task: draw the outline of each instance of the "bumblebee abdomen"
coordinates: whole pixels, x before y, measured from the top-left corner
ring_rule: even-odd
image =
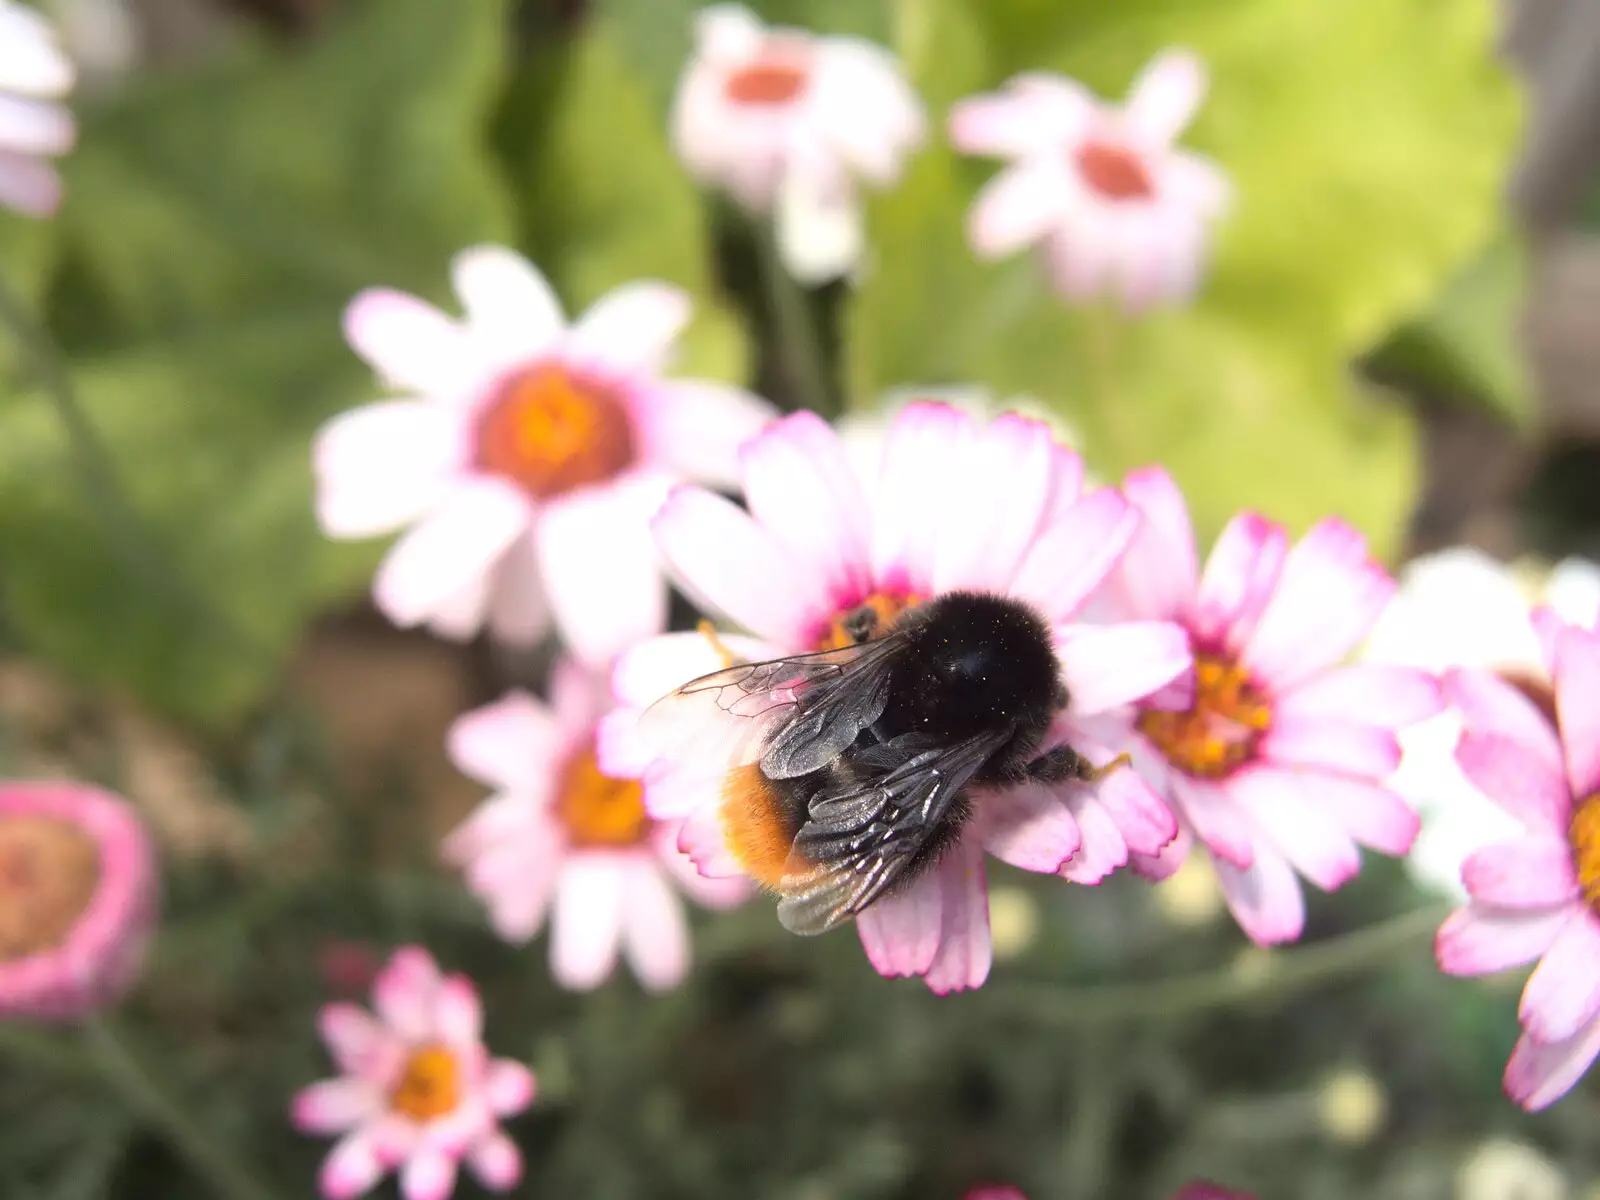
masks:
[[[738,863],[752,878],[769,889],[777,890],[786,873],[793,869],[793,842],[805,818],[808,777],[775,781],[766,777],[755,763],[730,771],[724,779],[720,812],[725,842]]]

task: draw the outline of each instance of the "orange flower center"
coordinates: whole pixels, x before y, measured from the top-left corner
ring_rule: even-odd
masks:
[[[791,44],[776,39],[756,58],[727,77],[723,89],[726,100],[736,104],[769,107],[785,105],[796,99],[805,89],[809,81],[809,52],[803,44]]]
[[[442,1045],[431,1044],[414,1049],[405,1061],[400,1080],[391,1093],[390,1103],[393,1110],[416,1121],[429,1121],[443,1116],[457,1109],[461,1096],[461,1083],[457,1060],[451,1050]]]
[[[1260,738],[1271,725],[1272,713],[1270,702],[1240,665],[1224,656],[1202,653],[1195,656],[1196,687],[1192,708],[1179,712],[1147,709],[1138,717],[1138,728],[1175,767],[1193,776],[1213,779],[1227,774],[1251,757]]]
[[[1104,141],[1088,141],[1076,151],[1076,162],[1086,182],[1096,191],[1107,198],[1118,201],[1147,198],[1154,194],[1153,182],[1140,158],[1128,148]]]
[[[476,464],[485,471],[511,480],[536,497],[546,498],[612,478],[635,459],[634,433],[626,408],[614,392],[574,377],[563,367],[548,363],[534,366],[507,379],[478,420]]]
[[[0,820],[0,962],[20,959],[61,945],[94,897],[100,878],[99,850],[95,842],[74,824],[52,816],[18,816]]]
[[[883,637],[902,613],[921,604],[924,597],[909,593],[873,592],[858,605],[838,613],[819,637],[817,643],[817,650],[839,649]]]
[[[1600,793],[1588,797],[1576,806],[1569,827],[1569,843],[1572,849],[1574,868],[1585,900],[1596,913],[1600,915]]]
[[[558,815],[567,828],[572,844],[579,847],[624,847],[638,845],[650,831],[651,821],[644,807],[642,786],[637,780],[612,778],[600,770],[594,748],[590,746],[577,753],[567,765],[560,780],[556,805]]]

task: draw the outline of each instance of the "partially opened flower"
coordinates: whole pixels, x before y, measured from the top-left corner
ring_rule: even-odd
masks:
[[[1082,463],[1038,422],[1007,414],[983,426],[946,404],[919,403],[900,410],[888,431],[877,478],[860,478],[836,432],[811,413],[794,414],[764,432],[741,451],[746,509],[697,488],[678,489],[654,522],[660,546],[678,581],[708,610],[752,632],[753,638],[666,635],[624,655],[613,681],[625,710],[608,718],[600,737],[603,761],[647,775],[649,805],[660,815],[687,819],[682,843],[708,875],[746,872],[781,890],[788,844],[751,829],[744,799],[723,783],[742,778],[772,727],[714,704],[682,726],[636,715],[671,689],[736,659],[751,662],[822,651],[869,654],[901,622],[966,604],[1017,634],[1017,653],[996,680],[1042,674],[1044,722],[1063,697],[1068,703],[1036,747],[1050,764],[1074,752],[1098,769],[1111,767],[1116,756],[1072,726],[1078,717],[1126,705],[1183,675],[1190,663],[1181,630],[1160,622],[1084,627],[1075,616],[1118,559],[1138,520],[1125,501],[1111,489],[1082,493]],[[855,922],[871,961],[885,975],[921,975],[939,992],[981,985],[991,962],[985,854],[1025,869],[1096,883],[1136,852],[1155,854],[1176,832],[1171,815],[1131,770],[1113,770],[1098,779],[1046,779],[1028,766],[1014,786],[971,788],[954,810],[965,818],[939,827],[938,847],[923,845],[916,876],[864,906]]]
[[[1205,91],[1204,67],[1192,54],[1170,50],[1157,57],[1137,79],[1125,107],[1106,106],[1074,80],[1035,72],[1013,78],[1002,92],[969,98],[952,109],[949,133],[955,146],[964,152],[1010,159],[1010,163],[981,193],[969,217],[969,238],[980,256],[999,257],[1037,245],[1057,290],[1080,302],[1102,293],[1116,295],[1130,311],[1191,296],[1198,284],[1211,224],[1226,210],[1230,190],[1221,172],[1205,158],[1174,148],[1174,142],[1196,112]]]
[[[1556,726],[1517,688],[1486,672],[1458,669],[1445,677],[1446,694],[1462,713],[1464,729],[1456,755],[1467,778],[1520,822],[1520,837],[1473,852],[1462,869],[1470,902],[1445,921],[1435,947],[1443,971],[1474,976],[1539,960],[1524,990],[1519,1014],[1524,1030],[1507,1067],[1504,1085],[1512,1098],[1530,1110],[1545,1108],[1570,1090],[1600,1052],[1600,634],[1572,627],[1551,628],[1546,661],[1555,685]]]
[[[46,216],[55,211],[61,200],[61,180],[48,160],[68,152],[74,143],[77,129],[69,112],[54,101],[68,95],[75,81],[74,67],[61,50],[54,30],[43,16],[15,0],[0,0],[0,205],[31,216]]]
[[[780,249],[791,272],[808,283],[846,274],[860,253],[861,237],[857,180],[883,187],[897,180],[904,158],[922,143],[925,133],[922,108],[891,55],[876,44],[854,38],[813,36],[801,30],[766,27],[744,7],[725,3],[702,10],[695,19],[696,49],[679,85],[672,121],[676,150],[696,177],[726,191],[750,211],[776,214]]]
[[[521,1112],[533,1101],[534,1075],[518,1061],[490,1058],[482,1041],[482,1008],[474,984],[462,974],[442,975],[432,957],[418,945],[399,949],[377,977],[373,990],[375,1014],[347,1002],[323,1007],[317,1024],[340,1075],[300,1090],[290,1111],[296,1127],[307,1134],[340,1135],[319,1176],[319,1187],[328,1200],[346,1200],[367,1193],[388,1171],[398,1171],[404,1200],[442,1200],[453,1192],[462,1160],[484,1186],[494,1191],[510,1191],[521,1179],[522,1161],[516,1146],[499,1127],[499,1119]]]
[[[553,670],[548,705],[520,691],[460,718],[450,733],[450,754],[460,770],[498,789],[446,842],[446,857],[464,870],[469,884],[487,906],[496,931],[509,942],[526,942],[551,920],[550,964],[556,979],[568,988],[591,989],[610,975],[621,952],[645,987],[658,991],[678,984],[691,962],[689,930],[679,891],[708,906],[725,907],[748,898],[749,888],[741,879],[705,879],[677,847],[678,823],[656,822],[646,814],[640,782],[601,771],[594,752],[596,723],[610,706],[606,677],[565,660]]]
[[[1226,526],[1201,573],[1187,507],[1173,480],[1157,467],[1131,473],[1123,491],[1145,516],[1141,531],[1106,589],[1108,610],[1123,618],[1177,621],[1184,628],[1196,662],[1192,704],[1176,706],[1159,696],[1099,722],[1101,738],[1132,753],[1137,768],[1176,810],[1184,832],[1159,860],[1141,865],[1165,874],[1197,839],[1210,851],[1231,910],[1249,937],[1264,945],[1295,939],[1302,930],[1305,909],[1297,874],[1330,891],[1359,872],[1361,846],[1396,855],[1408,852],[1419,826],[1415,813],[1383,782],[1400,762],[1396,731],[1441,711],[1438,683],[1425,671],[1397,666],[1341,665],[1376,620],[1395,587],[1387,572],[1370,558],[1362,535],[1337,519],[1322,520],[1292,548],[1284,528],[1248,512]]]
[[[98,789],[74,783],[0,783],[0,1015],[58,1020],[83,1017],[116,1001],[136,977],[156,914],[158,883],[151,842],[140,818],[124,801]]]
[[[325,531],[335,537],[366,537],[412,526],[389,552],[375,580],[374,598],[387,617],[403,627],[426,623],[443,636],[469,638],[486,623],[503,640],[526,643],[541,637],[551,621],[577,653],[596,663],[662,626],[667,598],[647,523],[674,481],[692,479],[715,484],[732,479],[737,445],[775,414],[765,403],[739,389],[715,382],[661,379],[675,339],[690,316],[687,296],[666,284],[632,283],[605,295],[569,328],[545,279],[511,250],[481,246],[453,260],[454,283],[468,316],[458,322],[405,293],[377,289],[360,294],[346,311],[346,333],[353,347],[404,397],[357,408],[326,423],[316,437],[317,514]]]

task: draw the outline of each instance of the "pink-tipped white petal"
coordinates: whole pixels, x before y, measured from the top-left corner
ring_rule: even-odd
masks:
[[[1565,779],[1521,743],[1495,733],[1480,733],[1468,729],[1461,737],[1456,749],[1456,761],[1472,784],[1534,831],[1560,838],[1565,837],[1570,811],[1570,800]]]
[[[351,1200],[370,1190],[382,1176],[385,1169],[379,1158],[371,1138],[359,1131],[346,1136],[338,1143],[323,1164],[318,1177],[319,1190],[327,1200]]]
[[[1140,72],[1130,92],[1125,113],[1129,124],[1148,144],[1168,145],[1189,125],[1203,98],[1207,84],[1205,66],[1195,54],[1181,50],[1168,50],[1157,56]]]
[[[483,1009],[476,989],[468,978],[459,974],[445,977],[435,998],[434,1026],[443,1041],[458,1048],[472,1049],[481,1041],[483,1029]]]
[[[521,255],[505,247],[485,245],[459,252],[452,261],[452,276],[455,289],[465,309],[472,339],[493,362],[509,367],[546,351],[562,332],[564,320],[560,304],[545,277]]]
[[[398,950],[380,972],[374,984],[373,996],[378,1015],[395,1034],[406,1041],[419,1042],[434,1036],[436,999],[442,979],[433,958],[418,947],[411,946]]]
[[[943,876],[943,900],[938,950],[928,968],[925,980],[930,990],[940,995],[981,986],[986,979],[992,962],[992,945],[989,921],[987,880],[982,847],[975,838],[965,837],[953,847],[933,870]]]
[[[456,1162],[442,1150],[425,1143],[413,1153],[402,1169],[400,1179],[400,1191],[404,1200],[445,1200],[455,1188],[457,1169]]]
[[[460,483],[440,504],[393,547],[380,568],[374,583],[374,598],[379,608],[400,627],[420,624],[468,583],[492,570],[501,554],[527,526],[529,508],[525,496],[502,480],[476,479]]]
[[[452,761],[461,772],[490,786],[521,791],[546,785],[561,747],[559,731],[550,708],[526,692],[513,690],[497,701],[468,712],[454,722],[447,737],[447,750]]]
[[[523,1166],[520,1153],[515,1143],[503,1133],[497,1131],[478,1140],[468,1153],[466,1161],[471,1171],[488,1190],[499,1192],[507,1192],[515,1188],[522,1178]]]
[[[1600,1014],[1600,921],[1584,907],[1577,907],[1558,932],[1529,979],[1522,996],[1519,1017],[1525,1030],[1536,1040],[1547,1044],[1570,1039]]]
[[[303,1089],[295,1095],[291,1111],[291,1120],[300,1132],[316,1135],[338,1134],[354,1128],[382,1111],[386,1100],[382,1090],[370,1080],[345,1077],[323,1081]]]
[[[1097,794],[1085,788],[1075,787],[1066,790],[1066,801],[1079,827],[1081,842],[1079,850],[1059,872],[1064,878],[1079,885],[1096,886],[1129,861],[1129,848],[1110,810],[1100,802]]]
[[[522,1063],[509,1059],[494,1059],[486,1067],[482,1086],[484,1099],[495,1116],[508,1117],[519,1113],[531,1104],[536,1093],[536,1081],[532,1072]]]
[[[1067,805],[1049,788],[1039,784],[1028,784],[983,794],[978,801],[983,821],[983,847],[1000,860],[1024,870],[1054,874],[1078,851],[1081,840],[1077,823]]]
[[[1020,165],[1004,170],[981,191],[968,216],[967,237],[977,255],[990,259],[1004,257],[1043,239],[1059,219],[1062,205],[1063,182],[1061,169],[1057,165],[1034,161],[1026,161]]]
[[[628,863],[619,855],[592,853],[573,856],[563,866],[557,892],[550,948],[552,974],[563,987],[574,990],[590,990],[605,980],[613,969],[621,943]]]
[[[1359,872],[1360,858],[1357,846],[1340,825],[1335,814],[1323,811],[1311,796],[1298,789],[1296,776],[1288,771],[1259,767],[1238,771],[1222,786],[1294,868],[1324,890],[1336,890]],[[1262,855],[1258,844],[1257,859]]]
[[[393,1037],[383,1025],[360,1007],[346,1003],[324,1005],[318,1015],[318,1029],[336,1065],[343,1073],[378,1078],[395,1047]]]
[[[1244,646],[1277,585],[1288,551],[1288,537],[1282,527],[1254,513],[1241,513],[1229,522],[1208,555],[1188,622],[1198,638],[1210,642],[1220,642],[1236,652]]]
[[[313,463],[317,486],[316,509],[319,523],[330,536],[355,538],[388,532],[416,519],[439,499],[449,479],[465,462],[461,424],[444,406],[431,402],[402,400],[366,405],[337,415],[319,429],[313,445]]]
[[[1076,715],[1091,715],[1133,703],[1173,681],[1193,666],[1188,636],[1179,626],[1164,622],[1130,622],[1107,626],[1077,626],[1058,632],[1057,647],[1062,663],[1062,673],[1070,698],[1071,711]]]
[[[744,874],[743,868],[727,843],[720,814],[720,806],[713,803],[699,805],[684,818],[674,843],[675,851],[689,858],[699,874],[711,878],[729,878]]]
[[[1435,940],[1435,956],[1440,969],[1447,974],[1471,976],[1493,973],[1532,962],[1546,952],[1571,915],[1567,908],[1542,911],[1512,910],[1470,905],[1451,914],[1440,928]]]
[[[1061,623],[1072,618],[1103,583],[1137,533],[1140,518],[1136,510],[1116,491],[1102,488],[1080,498],[1050,523],[1031,545],[1011,587],[1012,594],[1033,604],[1051,623]]]
[[[1545,1109],[1565,1095],[1582,1077],[1600,1053],[1600,1021],[1593,1021],[1570,1040],[1553,1044],[1541,1043],[1526,1033],[1517,1042],[1505,1071],[1504,1086],[1508,1095],[1526,1110],[1535,1112]]]
[[[1466,730],[1494,734],[1513,740],[1556,776],[1564,775],[1564,756],[1554,726],[1522,692],[1487,671],[1457,669],[1445,672],[1441,682],[1444,699],[1461,712]]]
[[[655,861],[642,859],[627,872],[623,922],[623,950],[636,977],[647,990],[659,992],[678,986],[688,972],[690,960],[689,931],[681,900],[670,888]]]
[[[1410,852],[1421,828],[1420,819],[1415,811],[1391,789],[1343,774],[1307,770],[1296,774],[1297,786],[1310,802],[1332,816],[1341,828],[1360,845],[1391,855],[1404,855]]]
[[[1321,769],[1374,778],[1385,777],[1399,767],[1401,756],[1399,741],[1392,731],[1346,721],[1284,719],[1280,712],[1267,734],[1258,745],[1257,752],[1261,758],[1290,767]]]
[[[387,289],[370,289],[359,294],[348,306],[344,315],[344,332],[349,344],[387,384],[427,394],[456,398],[461,393],[464,377],[475,365],[467,331],[426,302],[405,293]]]
[[[1547,837],[1537,837],[1485,847],[1471,854],[1463,863],[1461,875],[1464,886],[1475,901],[1505,908],[1545,909],[1560,906],[1578,897],[1579,887],[1572,860],[1572,850],[1566,843]]]
[[[1260,946],[1272,946],[1296,940],[1301,934],[1304,923],[1304,901],[1298,878],[1286,858],[1270,846],[1258,846],[1251,866],[1244,871],[1219,858],[1213,861],[1219,885],[1230,910],[1246,935]]]
[[[1119,604],[1118,614],[1127,618],[1151,620],[1176,620],[1185,612],[1197,592],[1198,574],[1193,530],[1182,493],[1167,472],[1158,466],[1132,471],[1121,486],[1123,495],[1142,517],[1138,531],[1125,552],[1111,581]]]
[[[1554,676],[1557,708],[1569,782],[1574,797],[1585,798],[1600,792],[1600,635],[1570,627],[1561,633],[1557,643]]]
[[[1173,772],[1170,781],[1172,797],[1200,840],[1213,855],[1242,871],[1253,864],[1256,832],[1221,783],[1196,779]]]
[[[562,347],[563,357],[619,375],[654,375],[664,370],[677,337],[690,320],[691,304],[688,295],[679,288],[656,282],[636,282],[621,286],[597,300],[579,319],[565,337]]]
[[[930,593],[941,531],[937,515],[944,512],[951,481],[965,464],[965,448],[974,437],[972,418],[952,406],[933,402],[915,402],[902,408],[891,424],[885,440],[875,494],[872,557],[875,578],[888,587],[925,595]]]
[[[857,930],[870,962],[881,975],[894,977],[926,974],[938,953],[943,925],[944,877],[936,870],[930,870],[905,890],[878,900],[856,918]]]
[[[768,425],[778,414],[769,404],[744,389],[727,384],[698,380],[673,380],[651,384],[634,407],[635,425],[643,445],[642,457],[686,479],[715,487],[730,488],[739,480],[738,448]]]
[[[1276,718],[1281,721],[1351,720],[1391,730],[1425,720],[1442,712],[1444,702],[1437,679],[1426,672],[1407,667],[1378,664],[1361,664],[1329,670],[1278,697]]]
[[[1095,798],[1116,824],[1131,853],[1146,856],[1157,855],[1178,836],[1178,825],[1172,811],[1142,777],[1132,768],[1118,768],[1094,784]],[[1091,756],[1101,767],[1112,757],[1109,750]],[[1088,746],[1079,747],[1087,752]]]
[[[1008,157],[1018,157],[1056,149],[1078,138],[1095,115],[1096,101],[1084,88],[1070,80],[1041,73],[1019,76],[1008,82],[1005,92],[972,97],[953,105],[948,126],[952,144],[963,153]]]

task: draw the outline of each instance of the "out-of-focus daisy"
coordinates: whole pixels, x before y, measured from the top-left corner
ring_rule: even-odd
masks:
[[[67,96],[75,81],[75,68],[59,47],[55,31],[42,15],[14,0],[0,0],[0,205],[31,216],[47,216],[55,211],[61,200],[61,180],[48,160],[68,152],[75,141],[76,129],[70,113],[55,101]]]
[[[1362,535],[1334,518],[1321,522],[1292,548],[1284,528],[1248,512],[1229,522],[1200,572],[1188,510],[1173,480],[1157,467],[1131,473],[1123,491],[1144,516],[1143,526],[1106,589],[1107,612],[1128,619],[1177,621],[1186,629],[1196,662],[1193,703],[1176,709],[1160,697],[1099,723],[1101,739],[1130,750],[1138,770],[1174,805],[1184,832],[1157,862],[1142,865],[1160,874],[1181,860],[1193,836],[1209,849],[1231,911],[1249,936],[1263,946],[1295,939],[1303,929],[1303,899],[1297,874],[1330,891],[1359,872],[1361,845],[1390,854],[1407,853],[1417,833],[1417,815],[1383,783],[1401,759],[1396,731],[1441,710],[1438,683],[1424,671],[1394,665],[1340,665],[1365,636],[1395,588],[1390,576],[1370,558]]]
[[[455,257],[452,276],[467,319],[454,321],[419,299],[387,289],[362,292],[345,312],[346,337],[387,383],[407,395],[345,412],[322,427],[315,442],[318,518],[329,535],[358,539],[412,526],[390,551],[374,582],[376,604],[399,626],[426,624],[445,637],[469,638],[487,622],[495,635],[509,642],[532,642],[553,623],[582,657],[597,663],[663,625],[666,597],[647,523],[674,481],[731,482],[737,446],[775,414],[765,403],[739,388],[712,382],[660,378],[675,340],[689,317],[689,299],[675,287],[640,281],[604,296],[569,328],[544,277],[512,250],[479,246]]]
[[[91,787],[67,783],[0,783],[0,1015],[70,1021],[117,1001],[138,973],[157,910],[158,881],[150,838],[137,814],[121,799]]]
[[[519,691],[459,719],[450,733],[450,756],[461,770],[499,790],[445,841],[446,858],[463,869],[470,886],[487,906],[496,931],[508,941],[523,942],[536,935],[551,912],[550,968],[563,987],[591,989],[609,976],[621,951],[644,986],[656,991],[674,986],[684,977],[690,962],[689,931],[678,889],[705,905],[724,908],[749,897],[744,880],[704,878],[677,845],[678,824],[653,821],[645,811],[642,786],[636,779],[609,775],[596,764],[595,724],[610,706],[607,679],[567,659],[552,671],[549,705]]]
[[[1510,1096],[1530,1111],[1545,1108],[1570,1090],[1600,1052],[1600,634],[1566,625],[1548,630],[1546,663],[1554,682],[1557,726],[1520,690],[1486,671],[1454,670],[1445,677],[1446,696],[1461,711],[1464,729],[1456,753],[1467,779],[1519,821],[1518,838],[1479,850],[1466,859],[1461,876],[1471,899],[1442,926],[1435,946],[1440,967],[1451,974],[1476,975],[1539,961],[1524,990],[1519,1014],[1524,1030],[1508,1064],[1504,1083]]]
[[[1116,294],[1130,311],[1191,296],[1198,284],[1210,226],[1228,207],[1229,188],[1221,172],[1205,158],[1174,148],[1175,140],[1192,118],[1205,92],[1205,70],[1195,55],[1169,50],[1151,62],[1136,81],[1124,107],[1106,106],[1078,83],[1057,75],[1030,73],[1012,79],[1002,92],[969,98],[952,109],[949,132],[956,147],[965,152],[1009,159],[1012,163],[982,191],[969,218],[969,237],[978,255],[1000,257],[1037,244],[1056,288],[1069,299],[1083,301],[1102,293]]]
[[[744,7],[724,3],[702,10],[695,19],[696,48],[680,82],[671,121],[678,154],[696,177],[725,191],[753,213],[775,213],[780,251],[790,272],[806,283],[821,282],[847,273],[860,255],[862,239],[857,180],[882,188],[898,180],[903,159],[925,139],[923,109],[892,56],[876,44],[854,38],[814,36],[798,29],[767,28]]]
[[[1543,576],[1530,565],[1506,566],[1469,547],[1456,547],[1412,561],[1401,574],[1398,591],[1369,636],[1361,656],[1370,661],[1407,665],[1438,673],[1457,666],[1494,672],[1526,693],[1548,711],[1553,711],[1553,695],[1529,605],[1547,605],[1565,621],[1592,628],[1600,611],[1600,568],[1582,559],[1567,559]],[[1411,873],[1424,885],[1458,897],[1466,896],[1460,878],[1462,864],[1473,851],[1515,835],[1519,827],[1513,817],[1467,782],[1453,755],[1462,724],[1458,713],[1449,710],[1400,733],[1404,758],[1389,784],[1417,805],[1423,828],[1407,861]]]
[[[369,1191],[387,1171],[398,1171],[404,1200],[441,1200],[452,1193],[462,1160],[487,1189],[508,1192],[521,1179],[522,1161],[515,1144],[499,1129],[499,1119],[519,1113],[533,1101],[534,1075],[518,1061],[490,1058],[482,1041],[482,1008],[474,984],[462,974],[442,975],[432,957],[418,945],[398,949],[376,979],[373,990],[375,1014],[349,1003],[329,1004],[322,1009],[317,1024],[340,1076],[308,1086],[296,1095],[291,1112],[296,1127],[307,1134],[340,1135],[319,1176],[320,1191],[331,1200],[348,1200]]]
[[[1132,537],[1138,518],[1115,490],[1082,493],[1082,463],[1038,422],[1007,414],[983,426],[949,405],[917,402],[895,416],[875,479],[859,477],[838,435],[814,414],[795,413],[747,444],[741,452],[746,510],[697,488],[678,489],[654,522],[659,544],[678,581],[705,607],[755,635],[721,644],[696,634],[666,635],[623,655],[613,682],[624,708],[601,728],[602,759],[648,774],[647,802],[660,815],[687,818],[683,843],[708,875],[749,869],[727,847],[722,784],[744,730],[682,730],[684,739],[665,746],[636,713],[680,684],[739,659],[755,661],[854,645],[853,623],[865,614],[881,633],[902,613],[954,591],[978,591],[1022,603],[1050,630],[1070,703],[1044,747],[1066,742],[1098,767],[1116,756],[1071,728],[1074,718],[1126,705],[1183,675],[1190,664],[1183,633],[1162,621],[1084,627],[1075,617]],[[939,860],[907,887],[876,900],[855,921],[870,960],[884,975],[921,975],[939,993],[982,984],[991,960],[984,853],[1025,869],[1096,883],[1136,852],[1155,854],[1175,833],[1172,816],[1133,771],[1118,769],[1095,782],[974,792],[971,816]]]

